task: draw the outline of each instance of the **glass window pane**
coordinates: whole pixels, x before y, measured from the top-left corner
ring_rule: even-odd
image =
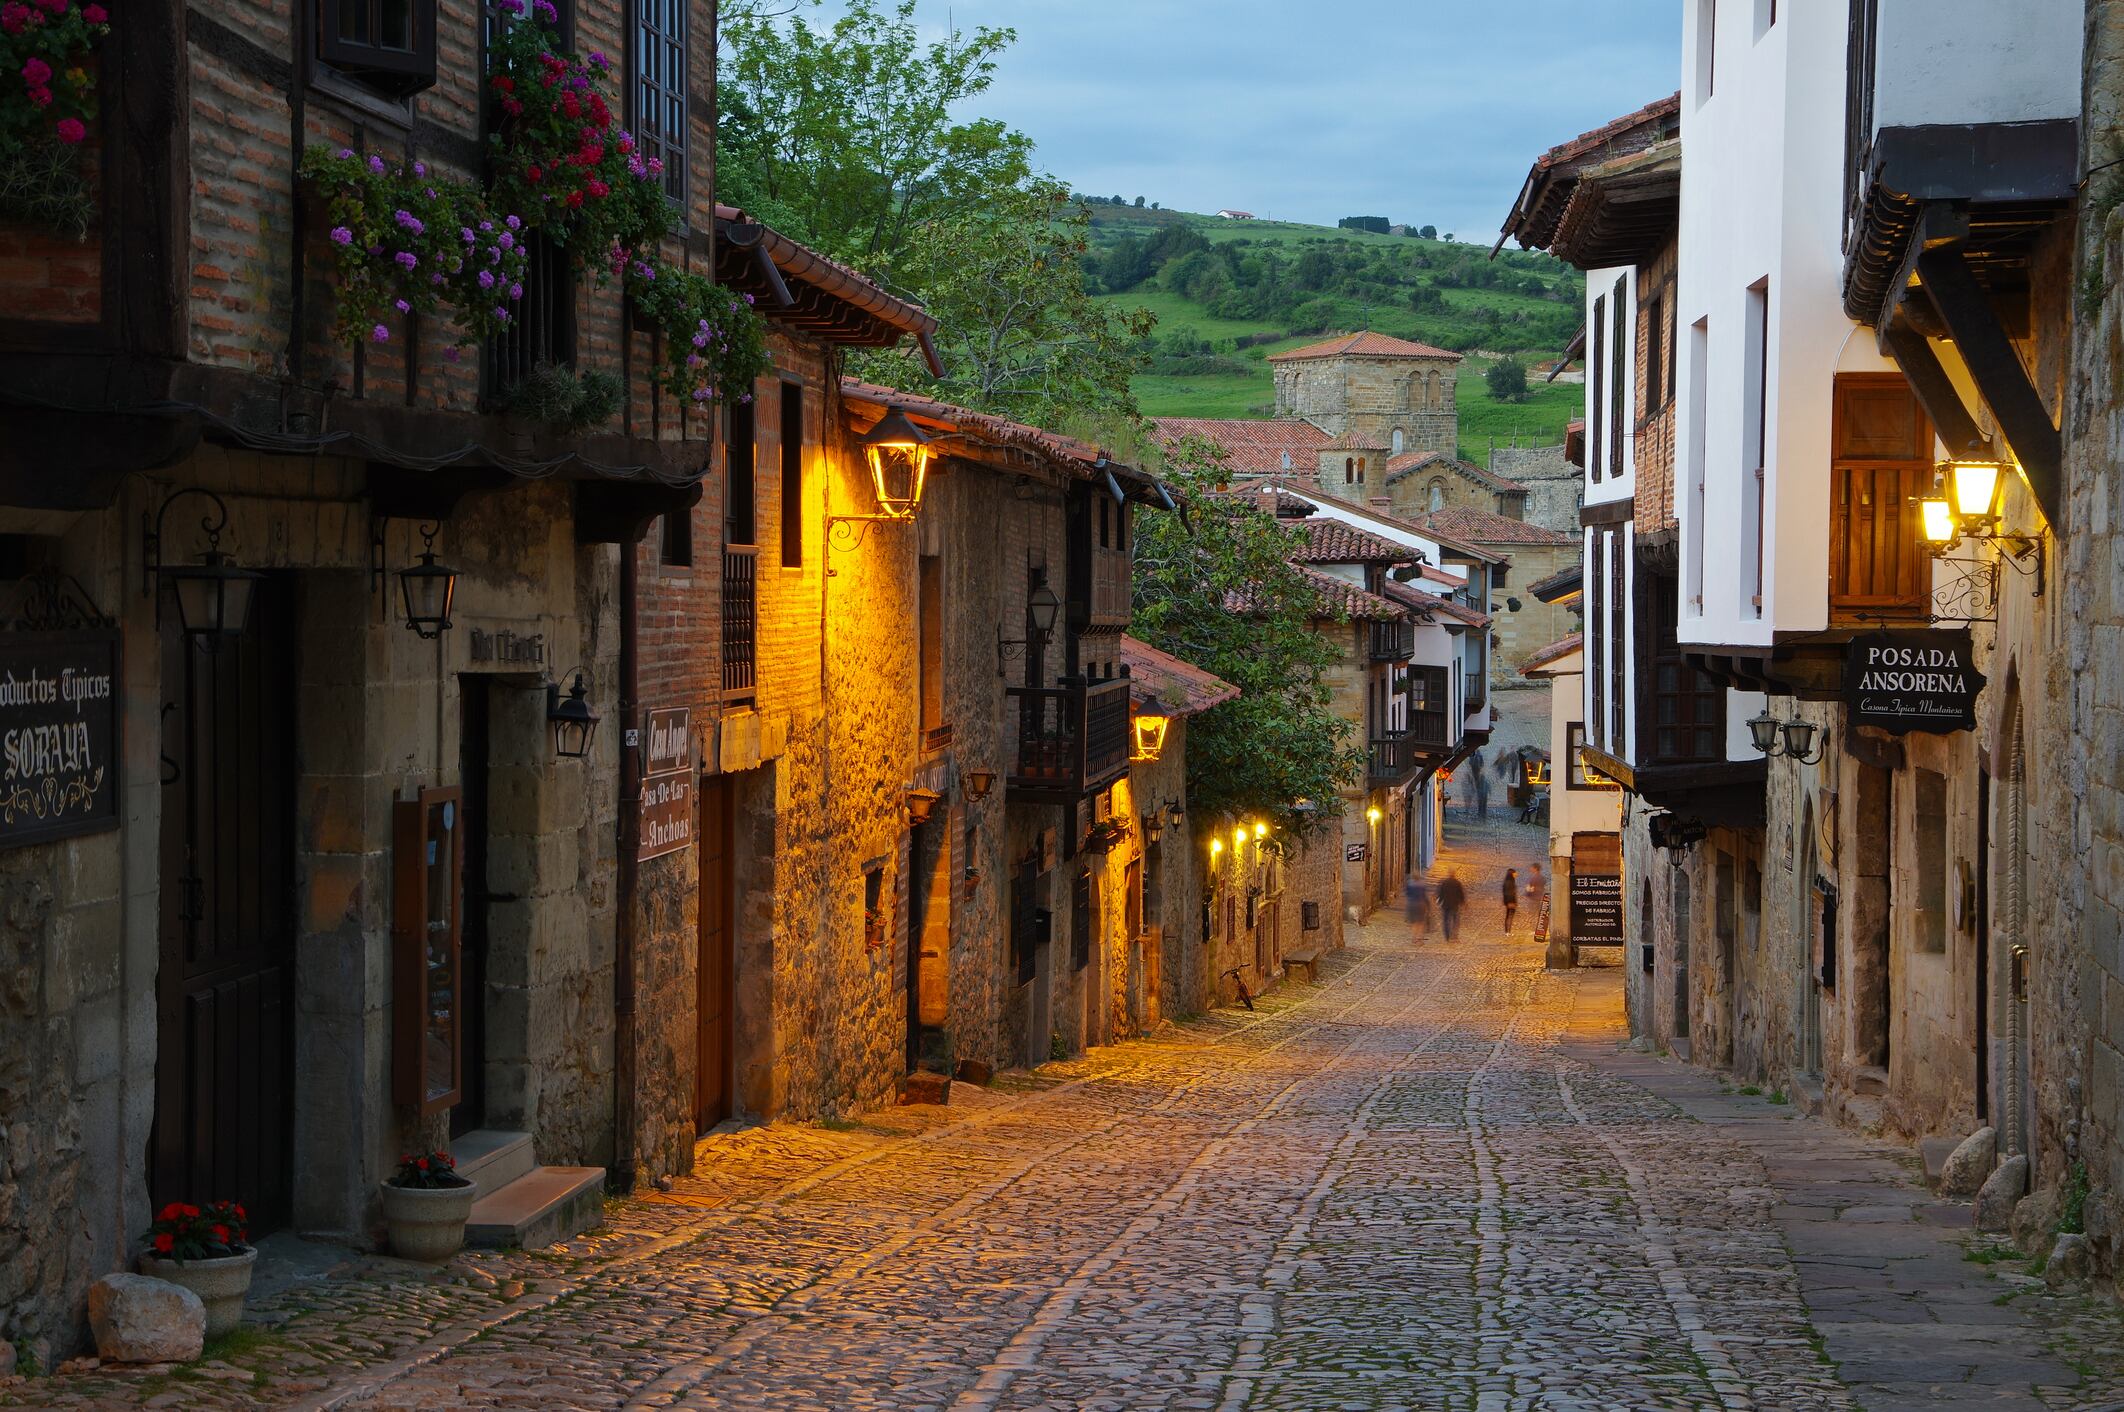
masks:
[[[370,43],[367,23],[368,15],[368,0],[342,0],[336,7],[336,27],[337,37],[340,41],[350,43]]]
[[[377,43],[382,47],[408,52],[414,48],[412,0],[378,0],[378,14],[379,18]]]

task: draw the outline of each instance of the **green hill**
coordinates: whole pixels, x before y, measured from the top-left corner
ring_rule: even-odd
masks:
[[[1583,320],[1583,276],[1544,254],[1507,250],[1492,261],[1485,246],[1280,222],[1230,220],[1182,212],[1095,203],[1087,276],[1098,300],[1157,314],[1158,328],[1145,345],[1146,368],[1132,383],[1147,415],[1267,416],[1274,396],[1266,355],[1340,332],[1368,329],[1465,353],[1458,385],[1462,451],[1480,460],[1491,440],[1553,444],[1583,407],[1578,384],[1545,385],[1540,378]],[[1491,400],[1482,374],[1498,354],[1529,362],[1531,392],[1523,402]]]

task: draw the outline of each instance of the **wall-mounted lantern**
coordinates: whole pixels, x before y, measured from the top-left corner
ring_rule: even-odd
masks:
[[[1154,762],[1160,759],[1170,724],[1170,717],[1139,714],[1132,718],[1133,742],[1131,760],[1137,762]]]
[[[564,699],[558,683],[549,683],[547,688],[548,700],[547,718],[552,728],[556,755],[565,759],[582,759],[588,756],[600,717],[589,709],[585,675],[579,667]]]
[[[1184,808],[1178,798],[1168,799],[1164,807],[1168,825],[1176,830],[1181,827],[1185,816]]]
[[[1376,825],[1380,822],[1383,816],[1382,811],[1376,806],[1369,806],[1366,811],[1366,818],[1371,824]]]
[[[925,789],[910,789],[905,796],[911,824],[918,826],[929,822],[942,796],[938,792]]]
[[[882,522],[908,522],[915,518],[924,492],[933,436],[921,430],[901,410],[889,410],[872,428],[857,440],[869,468],[877,513],[828,516],[829,543],[835,548],[852,549],[859,545],[870,524]]]
[[[238,566],[217,547],[228,518],[227,507],[218,495],[195,486],[177,490],[163,502],[151,525],[143,514],[144,591],[154,595],[160,582],[172,585],[182,632],[195,643],[211,648],[219,639],[241,635],[247,622],[254,591],[264,575]],[[200,522],[207,539],[207,547],[191,564],[166,564],[161,557],[165,520],[172,505],[189,494],[209,500],[214,511]],[[156,594],[158,623],[161,598]]]
[[[1140,825],[1146,842],[1156,842],[1164,829],[1164,818],[1161,810],[1155,808],[1140,814]]]
[[[433,640],[452,626],[451,617],[459,571],[437,563],[433,547],[439,525],[429,522],[419,528],[426,547],[417,564],[399,571],[406,626],[421,638]]]
[[[1059,620],[1062,603],[1047,581],[1044,568],[1033,571],[1033,587],[1027,601],[1029,637],[1020,639],[1005,638],[1000,622],[996,627],[999,677],[1005,675],[1005,663],[1024,656],[1027,651],[1039,652],[1050,638]]]
[[[968,770],[961,776],[967,799],[973,802],[977,802],[986,798],[992,789],[996,777],[994,771]]]
[[[1961,582],[1950,586],[1946,593],[1972,617],[1990,613],[1996,608],[1999,564],[2004,564],[2023,576],[2034,575],[2033,596],[2042,596],[2044,583],[2040,536],[2000,533],[2002,495],[2007,466],[1996,460],[1959,460],[1943,463],[1937,471],[1934,496],[1918,501],[1921,534],[1932,557],[1962,567]],[[1948,558],[1964,540],[1995,543],[2002,551],[1995,560],[1988,556],[1973,560]],[[1936,604],[1944,596],[1935,593]]]
[[[1796,716],[1784,722],[1777,721],[1766,708],[1763,713],[1747,722],[1753,747],[1767,757],[1785,756],[1806,765],[1820,760],[1826,748],[1827,735],[1823,733],[1818,744],[1816,738],[1818,728],[1812,723]]]

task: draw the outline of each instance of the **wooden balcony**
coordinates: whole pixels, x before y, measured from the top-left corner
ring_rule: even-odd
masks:
[[[1433,751],[1447,749],[1452,743],[1451,732],[1446,711],[1416,709],[1409,713],[1408,737],[1419,748]]]
[[[1369,659],[1375,663],[1405,662],[1411,659],[1414,651],[1415,625],[1409,621],[1374,621],[1369,624]]]
[[[1015,705],[1016,742],[1006,783],[1008,798],[1015,802],[1071,803],[1104,789],[1128,775],[1130,682],[1123,678],[1094,684],[1074,682],[1044,688],[1012,687],[1005,694]]]
[[[1384,788],[1401,784],[1413,774],[1421,762],[1416,740],[1412,731],[1371,738],[1370,742],[1367,775],[1369,788]]]
[[[1485,676],[1481,671],[1473,668],[1466,668],[1464,672],[1464,707],[1466,715],[1472,716],[1482,711],[1487,704]]]
[[[1124,630],[1130,623],[1132,596],[1132,556],[1128,551],[1094,547],[1090,555],[1091,568],[1087,628]]]
[[[721,587],[721,642],[722,688],[725,701],[750,700],[755,692],[757,661],[757,547],[745,545],[729,545],[724,548]]]

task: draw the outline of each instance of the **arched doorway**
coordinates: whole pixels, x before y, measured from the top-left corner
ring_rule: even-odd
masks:
[[[2018,692],[2010,694],[2003,728],[1998,775],[1998,846],[1993,852],[1996,935],[2000,944],[1986,949],[1995,952],[1992,993],[1999,998],[1994,1028],[2001,1036],[1999,1063],[2000,1130],[2003,1152],[2031,1157],[2030,1189],[2034,1189],[2033,1090],[2028,1000],[2034,961],[2028,915],[2026,860],[2026,770]]]

